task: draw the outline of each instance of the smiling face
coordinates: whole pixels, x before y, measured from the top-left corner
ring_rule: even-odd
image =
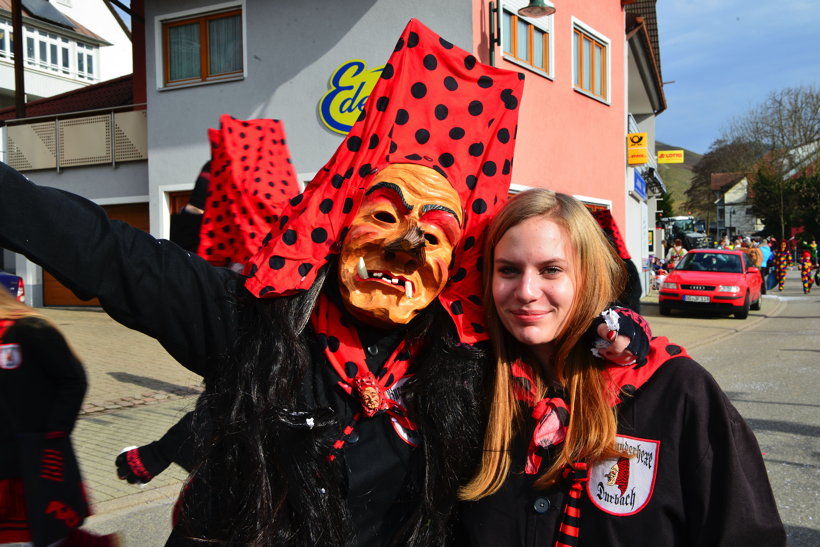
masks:
[[[520,342],[530,347],[541,363],[547,365],[552,354],[553,343],[570,313],[575,296],[575,260],[566,230],[553,220],[543,216],[538,216],[526,220],[512,227],[499,239],[494,251],[492,278],[492,294],[499,319],[508,332]]]
[[[368,324],[384,327],[407,323],[436,298],[446,284],[453,250],[461,236],[463,218],[459,196],[446,179],[430,168],[408,164],[395,164],[387,167],[374,176],[342,246],[339,264],[340,292],[346,307],[354,316]]]

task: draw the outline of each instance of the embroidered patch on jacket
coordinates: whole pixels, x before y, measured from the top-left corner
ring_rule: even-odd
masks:
[[[632,456],[608,460],[598,463],[591,468],[587,485],[587,494],[594,505],[606,513],[618,516],[626,516],[636,514],[646,506],[652,496],[656,479],[660,441],[636,438],[618,435],[616,439],[616,447]]]
[[[22,352],[20,346],[17,344],[2,344],[0,347],[0,369],[5,370],[12,370],[18,368],[22,363]]]
[[[418,445],[420,437],[416,431],[404,427],[396,418],[391,416],[391,423],[396,433],[404,442],[413,447]],[[402,408],[406,408],[404,404],[403,393],[403,388],[410,377],[408,376],[401,379],[390,388],[386,392],[387,397],[396,401],[400,404]]]

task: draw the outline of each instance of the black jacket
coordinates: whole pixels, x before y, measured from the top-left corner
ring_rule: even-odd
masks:
[[[758,444],[751,430],[707,371],[687,357],[678,357],[665,362],[643,386],[618,406],[618,441],[634,449],[637,455],[624,461],[608,461],[594,467],[581,499],[579,544],[583,546],[687,546],[736,545],[785,546],[785,532],[779,517]],[[568,487],[565,483],[543,492],[531,488],[536,475],[522,474],[528,438],[522,434],[517,440],[514,468],[500,492],[462,507],[462,518],[468,545],[554,546]],[[541,474],[546,470],[551,458],[542,460]]]

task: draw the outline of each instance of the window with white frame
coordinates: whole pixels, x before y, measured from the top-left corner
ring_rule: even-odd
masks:
[[[547,76],[552,76],[552,31],[553,15],[534,19],[517,15],[517,10],[527,5],[527,0],[508,0],[502,3],[501,18],[501,40],[503,57],[509,61]]]
[[[162,22],[163,85],[167,87],[205,82],[213,82],[241,77],[244,73],[243,28],[243,15],[242,8],[238,6],[218,11],[166,20]]]
[[[27,67],[43,71],[55,73],[68,77],[90,81],[96,81],[98,68],[97,63],[99,50],[97,46],[82,43],[59,36],[51,32],[24,25],[23,31],[24,41],[24,57]],[[5,19],[0,19],[0,58],[13,59],[13,46],[11,22]]]
[[[575,21],[573,28],[573,84],[575,89],[603,101],[608,101],[609,97],[609,41],[605,38]]]

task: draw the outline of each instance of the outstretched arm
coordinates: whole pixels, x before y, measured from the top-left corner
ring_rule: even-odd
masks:
[[[159,240],[122,222],[109,220],[101,208],[79,196],[55,189],[37,186],[7,165],[0,163],[0,240],[0,246],[22,254],[43,267],[81,298],[97,297],[108,314],[120,323],[156,338],[175,359],[193,371],[205,375],[209,359],[224,353],[233,332],[235,313],[229,294],[240,285],[240,277],[229,270],[214,268],[205,261],[166,240]]]

